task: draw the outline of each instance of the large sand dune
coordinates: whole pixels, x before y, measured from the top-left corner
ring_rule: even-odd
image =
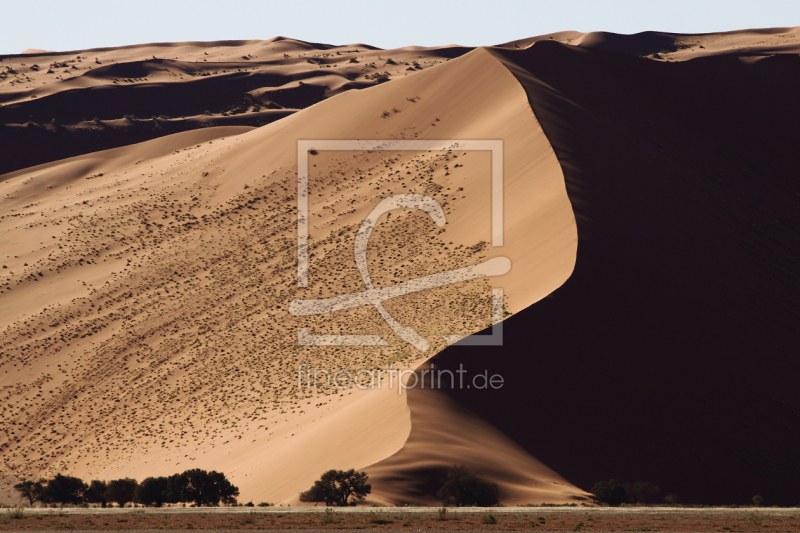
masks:
[[[1,117],[15,171],[0,176],[0,330],[1,476],[16,479],[65,472],[87,479],[165,475],[193,467],[222,470],[241,488],[241,500],[297,503],[297,494],[328,468],[368,469],[377,503],[435,503],[439,479],[451,464],[467,464],[499,486],[503,503],[568,502],[584,499],[591,484],[601,478],[648,479],[690,501],[737,501],[759,492],[777,499],[796,484],[798,399],[795,390],[798,302],[796,131],[795,30],[777,29],[694,36],[563,32],[485,49],[454,47],[384,51],[361,44],[338,47],[279,38],[268,41],[163,44],[1,58],[13,72],[0,81]],[[379,288],[505,255],[512,261],[510,273],[394,298],[384,305],[393,316],[431,341],[431,351],[420,352],[398,338],[372,307],[320,317],[295,317],[287,311],[292,300],[328,297],[365,290],[353,258],[353,243],[360,223],[383,197],[407,192],[434,196],[448,218],[443,231],[419,211],[395,211],[379,220],[367,250],[371,279]],[[309,288],[297,288],[297,144],[299,139],[502,139],[504,150],[504,246],[492,248],[491,155],[480,151],[315,151],[309,154],[310,256]],[[301,386],[295,369],[456,368],[461,362],[472,371],[502,374],[506,384],[499,390],[315,389]],[[505,345],[491,348],[447,347],[441,335],[481,331],[490,323],[492,287],[504,288]],[[373,347],[297,347],[298,327],[320,334],[379,334],[391,344]],[[68,62],[61,70],[29,70],[32,62]],[[118,102],[130,102],[140,119],[126,119]],[[48,125],[53,109],[78,110],[60,120]],[[211,101],[186,98],[207,90]]]
[[[88,478],[165,474],[191,466],[224,470],[241,489],[243,500],[290,501],[326,468],[366,467],[401,448],[411,428],[405,397],[395,389],[341,392],[298,390],[295,370],[300,364],[328,368],[412,367],[429,356],[398,340],[373,310],[359,309],[341,313],[341,317],[295,318],[286,311],[291,299],[330,296],[364,289],[352,259],[354,231],[376,203],[389,194],[415,192],[435,196],[449,219],[443,233],[426,216],[410,212],[388,215],[372,237],[369,253],[373,281],[379,286],[472,264],[500,255],[510,258],[513,270],[506,276],[463,283],[390,300],[386,308],[406,326],[414,326],[439,350],[446,346],[440,334],[465,334],[483,329],[491,318],[490,287],[503,286],[506,312],[517,312],[553,291],[571,275],[577,242],[574,221],[560,167],[529,106],[523,88],[495,57],[481,49],[435,68],[363,91],[342,94],[273,124],[251,131],[209,128],[39,166],[3,176],[4,315],[2,375],[6,403],[3,468],[7,474],[35,476],[62,470]],[[311,284],[306,290],[295,287],[296,139],[309,139],[488,139],[505,141],[505,238],[517,244],[491,248],[491,161],[489,152],[322,152],[311,156]],[[558,479],[560,484],[514,490],[525,501],[562,501],[579,492],[508,440],[486,437],[496,450],[509,446],[508,460],[498,460],[493,476]],[[317,334],[345,329],[383,334],[393,345],[373,348],[297,347],[296,329],[304,325]],[[391,494],[376,489],[376,498],[397,502],[403,486],[394,486]],[[439,445],[439,452],[458,462],[460,450]],[[451,414],[444,408],[434,416],[447,421]],[[479,447],[472,454],[488,456],[490,450]]]

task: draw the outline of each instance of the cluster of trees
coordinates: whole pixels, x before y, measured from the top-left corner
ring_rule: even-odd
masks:
[[[148,477],[139,484],[135,479],[127,478],[108,481],[93,480],[87,485],[80,478],[58,474],[51,480],[31,481],[23,481],[13,486],[32,506],[35,502],[68,504],[97,503],[104,507],[110,503],[116,503],[121,507],[130,502],[159,507],[165,503],[193,503],[198,506],[216,506],[220,503],[234,505],[240,489],[230,483],[223,474],[215,471],[208,472],[200,469],[192,469],[167,477]]]

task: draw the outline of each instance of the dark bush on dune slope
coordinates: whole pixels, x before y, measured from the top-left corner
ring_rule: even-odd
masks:
[[[443,505],[468,506],[472,505],[484,507],[498,504],[498,487],[481,479],[475,472],[463,466],[454,466],[449,470],[441,488],[437,494],[443,501]]]

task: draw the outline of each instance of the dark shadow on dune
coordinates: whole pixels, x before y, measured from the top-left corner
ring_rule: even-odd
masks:
[[[601,479],[650,480],[686,502],[747,503],[757,493],[771,503],[797,504],[800,481],[800,360],[800,183],[798,176],[800,56],[712,57],[681,63],[664,63],[543,41],[526,50],[493,50],[523,84],[535,113],[561,162],[579,230],[577,263],[573,276],[550,296],[505,321],[504,347],[450,347],[430,360],[439,368],[455,369],[462,363],[472,374],[487,369],[506,378],[502,390],[452,390],[447,393],[462,406],[495,426],[569,481],[586,490]]]

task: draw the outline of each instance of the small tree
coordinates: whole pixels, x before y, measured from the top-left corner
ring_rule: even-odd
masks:
[[[499,500],[499,492],[498,487],[479,478],[477,474],[464,465],[458,466],[454,465],[448,472],[437,495],[442,499],[445,505],[451,504],[456,506],[473,505],[487,507],[497,504]]]
[[[628,495],[626,490],[622,484],[616,479],[612,479],[607,481],[602,481],[595,484],[590,491],[593,494],[602,502],[606,503],[612,506],[617,506],[628,500]]]
[[[338,497],[336,483],[336,470],[330,470],[322,474],[319,480],[315,481],[311,488],[306,491],[300,493],[300,502],[324,502],[327,506],[336,505]]]
[[[107,486],[106,482],[97,480],[92,480],[89,485],[89,486],[84,495],[84,499],[88,502],[93,503],[100,503],[102,508],[105,508],[108,500],[107,495]]]
[[[106,496],[108,501],[114,502],[118,503],[119,507],[124,507],[129,502],[133,501],[138,483],[135,479],[129,478],[125,478],[121,479],[113,480],[107,483]]]
[[[167,477],[147,477],[137,488],[134,500],[146,506],[154,505],[156,507],[160,507],[167,501],[169,480]]]
[[[305,502],[323,502],[327,505],[347,506],[363,500],[371,491],[371,485],[367,483],[368,475],[364,472],[356,472],[353,468],[347,471],[337,470],[330,470],[322,474],[321,478],[308,490],[300,493],[300,501]]]
[[[42,501],[46,503],[59,503],[64,504],[79,503],[82,501],[84,494],[88,487],[81,479],[75,477],[58,474],[53,479],[48,481],[42,492]]]
[[[764,500],[762,496],[761,495],[757,495],[752,497],[752,502],[756,507],[760,507]]]
[[[13,488],[19,492],[21,496],[27,499],[32,506],[36,501],[40,501],[42,497],[43,486],[41,482],[34,482],[25,480],[13,486]]]

